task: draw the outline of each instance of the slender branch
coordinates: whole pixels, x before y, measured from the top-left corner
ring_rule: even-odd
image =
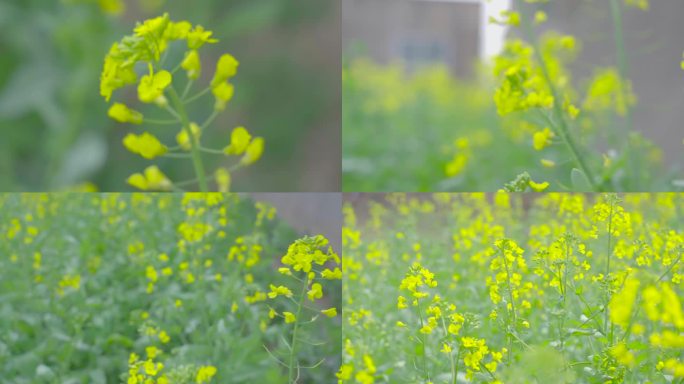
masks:
[[[184,104],[173,87],[170,87],[170,94],[173,101],[176,106],[179,115],[183,125],[183,128],[188,136],[190,141],[193,163],[199,186],[201,192],[208,192],[208,187],[200,151],[198,150],[199,144],[199,140],[195,140],[195,136],[190,127],[190,123],[186,112]]]
[[[497,381],[497,379],[495,375],[481,362],[480,363],[480,367],[484,369],[491,377],[493,380]]]
[[[308,281],[305,280],[300,293],[299,298],[297,310],[295,319],[295,323],[292,335],[291,346],[291,350],[288,367],[288,372],[289,384],[295,384],[299,375],[299,366],[297,361],[296,363],[297,347],[297,335],[299,328],[301,311],[303,306],[303,302],[306,292],[308,284]],[[295,363],[298,364],[295,370]]]
[[[166,110],[173,116],[182,124],[182,119],[178,112],[171,107],[171,106],[167,104],[165,107]]]
[[[168,125],[173,125],[181,123],[180,119],[174,120],[164,120],[150,119],[146,118],[142,120],[144,124]]]
[[[193,84],[194,80],[190,79],[188,79],[184,90],[182,94],[181,95],[181,99],[184,100],[187,96],[187,95],[191,88]]]
[[[626,170],[628,174],[635,170],[637,174],[636,184],[640,182],[640,177],[638,166],[633,155],[630,135],[633,129],[633,112],[627,100],[628,97],[625,85],[628,79],[628,63],[625,45],[624,34],[623,16],[621,7],[618,0],[610,0],[611,13],[614,27],[614,39],[616,51],[617,61],[621,79],[620,91],[625,101],[626,113],[625,126],[627,134],[626,137],[626,151],[628,158],[628,162],[630,166]]]
[[[657,280],[657,282],[659,282],[679,263],[682,258],[683,254],[680,253],[680,254],[678,257],[669,267]]]
[[[541,54],[539,46],[535,38],[532,30],[532,26],[524,9],[522,2],[518,0],[517,4],[520,11],[524,31],[529,42],[532,46],[535,57],[541,70],[545,81],[550,91],[553,98],[553,104],[554,112],[559,120],[558,129],[559,135],[570,151],[580,169],[583,171],[589,181],[591,188],[595,191],[598,189],[593,174],[587,165],[574,140],[569,131],[568,124],[563,115],[563,110],[559,99],[559,95],[551,79],[549,71],[546,62]]]
[[[615,203],[612,197],[611,198],[609,215],[608,230],[608,241],[607,258],[605,274],[605,280],[607,284],[606,299],[606,303],[604,307],[604,334],[607,334],[608,330],[608,322],[609,318],[608,307],[611,297],[609,276],[610,272],[610,267],[612,248],[612,222],[614,205]],[[611,346],[613,343],[613,329],[611,323],[610,344]]]
[[[517,318],[515,306],[514,302],[513,291],[508,264],[504,250],[500,249],[506,272],[507,283],[509,296],[513,318],[513,323],[514,327],[517,327]]]
[[[208,127],[215,119],[218,116],[219,112],[218,110],[214,109],[212,113],[207,119],[201,126],[200,128],[202,131]]]
[[[425,335],[419,335],[419,341],[420,339],[422,349],[423,375],[426,382],[430,382],[429,375],[427,369],[426,349],[425,344]],[[425,326],[422,314],[422,309],[420,305],[420,300],[417,298],[418,302],[417,311],[419,315],[421,330]]]
[[[327,359],[323,358],[322,359],[313,365],[309,366],[300,366],[300,368],[307,369],[312,369],[316,368],[322,364],[322,363]]]
[[[188,104],[192,102],[206,94],[212,88],[208,87],[198,93],[184,100],[185,103]]]
[[[160,157],[171,158],[186,159],[191,158],[191,155],[186,153],[167,153],[163,155]]]
[[[278,358],[274,355],[272,353],[265,345],[262,345],[269,355],[274,359],[280,364],[285,367],[288,367],[288,365],[283,362]]]
[[[451,368],[452,380],[452,384],[456,384],[457,381],[456,370],[451,350],[448,354],[449,359]],[[444,316],[439,317],[441,318],[442,326],[445,337],[446,339],[448,336],[448,330],[445,323]]]
[[[203,147],[199,147],[198,149],[203,152],[211,154],[225,155],[225,153],[221,150],[214,149]]]
[[[173,75],[181,68],[182,62],[182,61],[180,62],[176,65],[171,72],[172,76]]]
[[[593,320],[595,321],[596,329],[599,332],[603,335],[606,335],[603,331],[603,327],[599,320],[595,318],[602,312],[600,311],[593,311],[590,306],[584,298],[584,297],[575,291],[575,294],[582,304],[584,304],[585,308],[590,316],[588,318],[580,327],[584,326],[588,321]]]

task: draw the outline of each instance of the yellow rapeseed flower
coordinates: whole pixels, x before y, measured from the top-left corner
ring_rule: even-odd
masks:
[[[169,335],[163,330],[159,332],[158,337],[161,343],[165,344],[171,341]]]
[[[540,151],[552,144],[552,139],[555,135],[554,136],[553,132],[547,127],[541,131],[537,132],[533,136],[533,146],[535,150]]]
[[[323,294],[322,289],[322,285],[318,283],[314,283],[311,288],[312,289],[307,292],[307,295],[310,301],[314,301],[317,299],[321,298]]]
[[[446,354],[450,354],[452,351],[452,349],[450,345],[446,343],[443,343],[442,347],[443,348],[439,351]]]
[[[244,156],[240,160],[240,164],[245,165],[250,165],[254,163],[260,159],[263,153],[264,149],[264,139],[260,137],[256,137],[251,141],[246,150]]]
[[[138,87],[138,96],[140,100],[145,103],[149,103],[156,102],[163,105],[166,102],[163,96],[164,90],[172,83],[172,74],[164,69],[154,74],[150,65],[150,73],[142,78]]]
[[[237,127],[232,130],[230,145],[224,148],[223,152],[228,155],[241,155],[245,152],[251,141],[252,137],[247,130],[243,127]]]
[[[231,100],[234,94],[234,86],[229,83],[221,83],[216,86],[212,88],[212,93],[215,97],[216,100],[214,108],[218,111],[221,111],[225,109],[227,102]]]
[[[123,142],[124,145],[130,152],[138,154],[147,159],[152,159],[156,157],[164,155],[168,151],[167,147],[160,142],[155,136],[147,132],[142,133],[144,134],[138,135],[130,133],[124,137]]]
[[[193,80],[198,78],[200,74],[201,70],[201,64],[199,55],[197,50],[193,50],[187,51],[184,58],[181,64],[181,66],[187,73],[188,78]]]
[[[231,78],[236,75],[239,63],[232,55],[228,54],[223,54],[219,59],[217,63],[216,70],[213,78],[211,82],[212,87],[215,87]]]
[[[143,115],[139,112],[128,108],[125,104],[119,103],[115,103],[108,109],[108,116],[113,119],[117,121],[122,123],[141,124],[143,120]]]
[[[274,299],[280,295],[288,297],[292,297],[293,295],[292,291],[288,288],[284,286],[276,286],[272,284],[271,283],[270,288],[271,292],[268,293],[268,297],[272,299]]]
[[[637,296],[640,283],[638,279],[633,278],[629,278],[625,281],[623,289],[619,292],[612,296],[611,300],[608,306],[610,318],[612,322],[620,326],[625,329],[628,327],[632,314],[633,306]]]
[[[192,147],[192,144],[190,140],[190,136],[185,128],[181,128],[180,132],[176,136],[176,140],[178,144],[183,150],[190,151]],[[189,128],[195,141],[194,146],[198,145],[201,133],[200,127],[196,123],[192,122],[189,124]]]
[[[214,173],[217,186],[219,192],[224,193],[230,192],[231,182],[231,176],[228,170],[224,168],[218,168]]]
[[[209,383],[213,377],[214,377],[217,372],[217,368],[213,366],[201,366],[198,371],[196,377],[196,383],[198,384]]]
[[[292,323],[296,321],[296,315],[290,312],[283,312],[283,313],[285,320],[286,323]]]
[[[128,184],[141,190],[147,191],[150,190],[155,190],[166,191],[171,189],[171,182],[161,171],[157,166],[150,166],[145,169],[144,174],[136,173],[130,176],[127,180]]]
[[[535,192],[542,192],[546,190],[549,186],[549,182],[543,182],[539,183],[535,182],[531,179],[529,182],[529,187]]]
[[[215,43],[219,41],[215,38],[211,38],[213,32],[205,29],[201,25],[197,25],[195,28],[188,32],[187,36],[187,40],[188,48],[194,50],[198,49],[206,43]]]

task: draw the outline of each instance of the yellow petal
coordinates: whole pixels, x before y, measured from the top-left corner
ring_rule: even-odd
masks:
[[[226,147],[223,151],[228,155],[240,155],[244,153],[247,149],[250,143],[252,138],[248,131],[243,127],[237,127],[232,130],[231,136],[231,140],[230,145]]]
[[[254,163],[259,160],[263,153],[264,147],[264,139],[260,137],[256,137],[249,145],[246,150],[244,155],[241,159],[240,163],[244,165],[249,165]]]

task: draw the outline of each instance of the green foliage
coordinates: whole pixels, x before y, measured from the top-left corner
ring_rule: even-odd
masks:
[[[170,384],[194,382],[201,367],[217,367],[212,383],[282,383],[288,372],[274,360],[268,350],[290,336],[293,327],[279,318],[269,318],[269,305],[265,300],[269,285],[282,279],[273,263],[287,253],[288,245],[296,239],[295,231],[276,218],[274,208],[232,195],[123,194],[22,194],[0,195],[0,376],[9,383],[116,383],[129,375],[129,359],[134,352],[142,365],[148,360],[163,364],[157,383],[162,383],[161,374],[167,375]],[[301,381],[322,382],[338,368],[341,330],[338,318],[325,317],[301,329],[303,339],[319,341],[321,345],[300,347],[296,357],[301,366],[309,366],[324,359],[315,369],[301,370]],[[340,289],[325,290],[325,304],[319,308],[339,307]],[[157,348],[151,357],[149,347]],[[318,302],[308,306],[317,309]]]

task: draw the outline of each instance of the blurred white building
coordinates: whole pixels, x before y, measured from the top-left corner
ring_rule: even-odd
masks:
[[[505,27],[487,22],[491,15],[495,17],[512,6],[512,0],[342,0],[342,41],[344,54],[353,55],[358,46],[364,47],[364,53],[380,63],[387,63],[398,59],[407,62],[410,68],[426,62],[442,62],[447,64],[458,77],[473,76],[473,63],[478,59],[487,59],[501,51],[507,31]],[[645,12],[634,8],[624,8],[625,36],[630,77],[639,100],[634,112],[634,127],[665,149],[665,161],[681,161],[684,113],[684,72],[680,67],[684,45],[681,38],[684,28],[681,18],[684,13],[684,0],[653,0],[649,11]],[[582,0],[560,0],[532,6],[548,12],[548,21],[540,29],[551,29],[577,36],[581,42],[581,53],[572,69],[580,87],[585,86],[596,67],[616,66],[616,60],[610,4],[606,1]]]
[[[478,59],[485,59],[494,55],[502,49],[506,28],[488,22],[490,16],[498,16],[500,12],[510,7],[510,0],[342,0],[342,35],[344,52],[348,54],[358,51],[381,63],[402,60],[410,69],[425,63],[441,62],[448,65],[456,75],[463,77],[472,75],[473,65]]]

